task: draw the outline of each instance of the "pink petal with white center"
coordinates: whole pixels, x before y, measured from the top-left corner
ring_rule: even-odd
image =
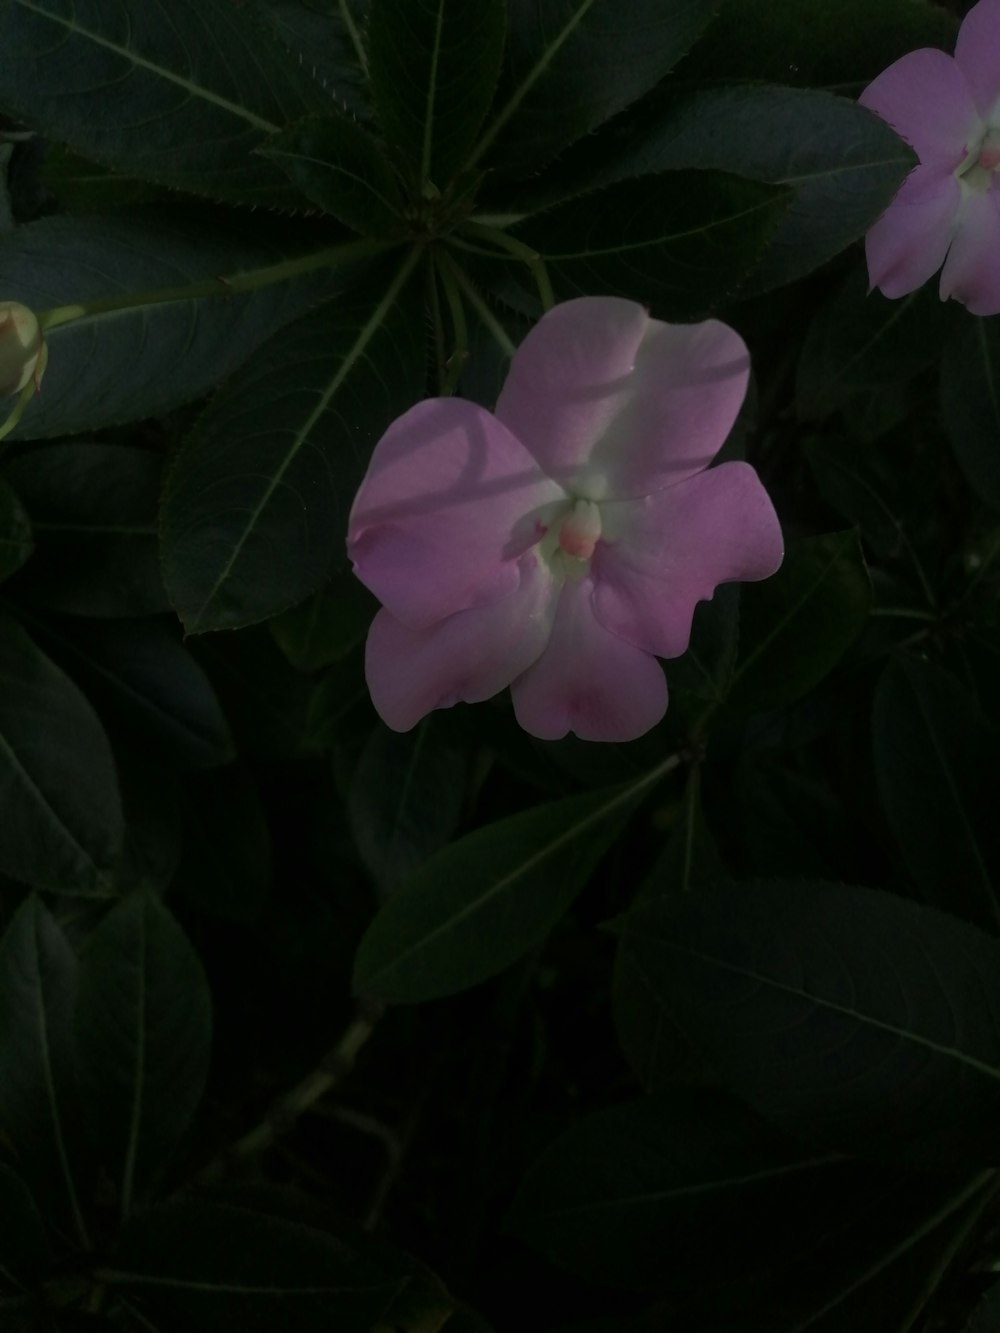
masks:
[[[877,288],[888,298],[898,298],[917,290],[940,268],[951,243],[961,206],[961,187],[953,174],[922,166],[916,168],[905,181],[891,204],[866,235],[865,247],[871,288]]]
[[[715,320],[693,325],[674,325],[651,319],[638,304],[612,297],[591,297],[562,303],[546,314],[517,351],[495,413],[519,437],[548,473],[575,495],[588,499],[627,498],[659,490],[703,469],[723,445],[742,403],[749,377],[749,355],[739,334]]]
[[[376,444],[369,468],[353,504],[348,527],[348,549],[356,573],[396,619],[417,630],[452,614],[508,596],[519,586],[518,557],[539,539],[552,505],[566,500],[562,491],[542,471],[518,439],[489,413],[473,403],[453,398],[421,402],[395,421]]]
[[[970,89],[976,106],[982,118],[986,121],[997,109],[1000,102],[1000,0],[980,0],[968,13],[962,23],[957,39],[954,58]]]
[[[988,191],[968,192],[964,201],[958,226],[941,275],[940,294],[943,300],[953,298],[965,305],[973,315],[988,316],[1000,313],[1000,182],[995,178]]]
[[[783,543],[779,522],[769,498],[752,466],[730,461],[670,489],[642,500],[602,505],[605,534],[609,539],[598,544],[591,567],[595,582],[594,611],[602,626],[638,648],[665,657],[678,657],[688,646],[696,603],[710,598],[718,584],[733,581],[756,581],[772,575],[782,563]]]
[[[548,571],[531,552],[521,558],[521,583],[508,598],[460,612],[424,629],[409,629],[384,609],[377,614],[368,633],[365,664],[366,678],[375,709],[390,728],[406,732],[431,710],[449,707],[459,701],[478,702],[497,694],[534,662],[545,649],[558,592]]]
[[[526,731],[544,740],[559,739],[571,731],[584,740],[625,742],[641,736],[661,720],[667,708],[667,686],[662,670],[654,658],[605,630],[594,617],[592,602],[593,582],[589,577],[578,581],[567,581],[562,587],[548,644],[539,659],[513,683],[511,693],[517,720]]]
[[[965,77],[954,58],[936,49],[925,48],[908,53],[887,68],[861,94],[858,101],[892,126],[900,137],[914,148],[922,164],[952,171],[956,169],[981,135],[984,127]]]

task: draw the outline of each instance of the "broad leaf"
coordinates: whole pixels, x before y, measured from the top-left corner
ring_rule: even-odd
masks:
[[[865,625],[871,602],[871,586],[856,533],[849,531],[805,539],[789,550],[779,571],[766,581],[743,588],[741,596],[740,650],[726,707],[738,712],[763,710],[788,704],[809,691],[832,670]]]
[[[479,0],[471,6],[466,0],[371,0],[368,34],[370,75],[378,118],[386,141],[392,145],[418,189],[429,184],[443,191],[462,164],[490,104],[503,57],[506,14],[504,0]]]
[[[400,181],[379,142],[347,115],[330,114],[298,122],[270,141],[263,152],[277,164],[306,196],[326,212],[362,234],[388,236],[404,233],[405,203]]]
[[[174,603],[189,633],[242,626],[265,619],[299,602],[344,563],[347,514],[375,442],[392,420],[421,396],[424,378],[424,347],[417,284],[408,284],[416,252],[395,265],[378,285],[326,306],[280,332],[213,400],[175,460],[166,488],[161,529],[165,578]]]
[[[383,895],[391,893],[432,854],[448,843],[458,825],[465,796],[466,759],[438,716],[431,715],[406,735],[392,732],[379,722],[369,737],[350,783],[348,803],[352,832],[360,855]]]
[[[820,1146],[925,1167],[960,1162],[981,1165],[998,1160],[995,1125],[1000,1106],[1000,943],[958,919],[883,892],[822,882],[772,881],[660,899],[625,918],[622,944],[664,1007],[730,1088],[779,1126]]]
[[[689,320],[705,315],[739,284],[759,258],[793,195],[790,190],[712,171],[670,172],[625,180],[568,201],[527,219],[513,230],[516,237],[538,251],[549,266],[557,294],[563,297],[607,293],[649,303],[659,318]]]
[[[950,675],[930,663],[905,657],[889,662],[876,691],[873,724],[874,762],[880,797],[901,854],[912,877],[929,903],[971,918],[984,927],[996,931],[1000,925],[1000,841],[996,836],[995,793],[1000,787],[1000,736],[988,725],[973,697]]]
[[[0,1286],[16,1292],[32,1286],[42,1278],[51,1262],[51,1255],[42,1218],[30,1190],[13,1170],[0,1164]]]
[[[485,155],[485,164],[520,176],[527,175],[558,152],[645,94],[673,67],[707,25],[718,5],[718,0],[632,0],[626,8],[617,0],[518,0],[510,5],[507,59],[497,99],[497,111],[475,153],[475,159]]]
[[[298,61],[309,69],[340,104],[359,117],[370,117],[370,91],[367,81],[367,59],[363,39],[370,0],[263,0],[262,9],[263,16]]]
[[[268,629],[291,665],[301,671],[311,672],[340,661],[363,641],[378,607],[378,602],[350,570],[337,575],[304,602],[268,622]]]
[[[912,152],[884,122],[856,103],[823,91],[750,85],[741,87],[704,88],[686,96],[674,96],[623,142],[614,141],[612,157],[598,175],[605,180],[687,168],[714,169],[788,186],[796,191],[760,262],[740,293],[757,293],[804,276],[863,235],[884,210],[916,160]]]
[[[675,700],[679,691],[685,691],[699,699],[722,702],[729,690],[735,665],[739,632],[740,584],[732,583],[719,586],[711,599],[696,605],[689,647],[681,657],[670,662],[668,668],[669,685]]]
[[[402,1285],[324,1230],[220,1202],[187,1198],[168,1203],[136,1217],[124,1232],[116,1256],[115,1287],[157,1326],[161,1323],[193,1333],[214,1333],[223,1326],[243,1333],[272,1333],[279,1326],[288,1333],[369,1333]]]
[[[1000,1328],[1000,1282],[991,1285],[985,1295],[976,1308],[964,1333],[997,1333]]]
[[[211,1034],[211,1000],[199,958],[169,912],[152,893],[136,892],[114,906],[88,940],[81,962],[76,1028],[85,1110],[109,1171],[118,1186],[122,1215],[127,1216],[136,1197],[142,1193],[188,1126],[200,1100],[208,1070]]]
[[[392,1002],[417,1002],[462,991],[498,973],[542,941],[569,906],[662,768],[638,781],[545,804],[482,827],[431,857],[381,909],[363,938],[355,961],[356,990]]]
[[[117,780],[108,740],[92,708],[75,684],[40,651],[23,629],[8,617],[0,617],[0,805],[5,813],[0,825],[0,871],[33,885],[59,892],[104,896],[111,894],[111,878],[122,844],[123,820]]]
[[[162,456],[147,450],[88,441],[69,443],[33,444],[3,459],[3,473],[19,491],[31,516],[38,541],[36,556],[17,584],[18,595],[58,611],[102,617],[151,615],[170,609],[159,566],[156,525],[163,470]]]
[[[14,490],[0,477],[0,582],[18,570],[28,559],[34,548],[31,525],[28,515]]]
[[[941,402],[943,423],[963,473],[978,497],[996,509],[1000,509],[1000,320],[974,318],[969,316],[954,338],[946,344],[941,371]]]
[[[83,6],[72,0],[13,0],[5,6],[3,49],[0,53],[0,99],[9,111],[89,157],[136,176],[216,198],[276,205],[294,204],[298,199],[276,167],[253,152],[271,134],[307,112],[329,108],[329,96],[268,33],[249,4],[234,5],[226,0],[173,0],[169,6],[144,0],[90,0]]]
[[[127,301],[144,292],[143,304],[117,311],[100,309],[48,331],[49,358],[41,393],[26,409],[14,437],[33,439],[78,432],[164,413],[207,392],[245,360],[263,341],[318,300],[341,289],[349,272],[309,266],[328,262],[324,258],[303,259],[302,233],[259,222],[253,232],[242,219],[231,219],[223,231],[162,208],[155,212],[101,217],[42,219],[0,238],[0,290],[39,312],[72,304]],[[280,267],[295,253],[308,271]]]
[[[941,302],[933,282],[898,300],[889,300],[876,291],[869,292],[865,270],[857,268],[814,317],[804,342],[797,370],[796,394],[799,416],[808,419],[826,416],[860,391],[878,388],[913,377],[936,360],[953,324],[954,310]]]
[[[78,1240],[87,1241],[74,1178],[74,1142],[77,1117],[72,1021],[77,988],[78,963],[60,927],[38,898],[31,896],[24,902],[10,922],[0,944],[0,1127],[16,1158],[20,1174],[60,1220],[67,1218]]]

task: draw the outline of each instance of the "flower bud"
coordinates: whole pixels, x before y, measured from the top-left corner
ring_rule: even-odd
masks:
[[[37,388],[45,368],[44,343],[38,320],[29,308],[17,302],[0,302],[0,398],[19,393],[33,377]]]

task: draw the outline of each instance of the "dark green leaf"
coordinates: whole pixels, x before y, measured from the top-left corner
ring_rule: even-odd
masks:
[[[691,46],[717,9],[718,0],[632,0],[626,8],[617,0],[518,0],[510,5],[507,61],[497,100],[498,115],[489,123],[476,157],[489,147],[488,165],[523,176],[649,91]]]
[[[333,578],[304,602],[268,622],[268,629],[291,665],[300,671],[311,672],[341,661],[363,641],[378,607],[377,601],[351,571],[344,571]]]
[[[266,338],[321,299],[341,289],[346,279],[327,267],[285,275],[281,262],[304,252],[302,232],[275,231],[259,219],[253,232],[243,219],[228,219],[224,229],[169,213],[162,207],[154,213],[113,214],[105,217],[49,218],[22,227],[0,239],[0,291],[39,312],[78,303],[126,301],[143,292],[149,298],[139,307],[95,312],[48,331],[49,360],[40,395],[27,408],[14,437],[33,439],[73,433],[164,413],[207,392],[243,362]]]
[[[758,711],[788,704],[809,691],[831,671],[864,626],[870,608],[871,586],[856,532],[849,531],[805,539],[789,550],[779,571],[766,581],[744,587],[741,596],[740,650],[727,705],[737,711]]]
[[[705,315],[733,290],[758,259],[793,195],[789,189],[708,171],[670,172],[625,180],[575,198],[533,216],[513,230],[517,237],[539,252],[549,266],[557,294],[564,297],[608,293],[650,303],[657,317],[688,320]]]
[[[77,1117],[72,1022],[77,989],[78,963],[60,927],[38,898],[31,896],[24,902],[10,922],[0,944],[0,1127],[16,1156],[19,1172],[60,1221],[67,1214],[77,1238],[86,1242],[86,1229],[81,1215],[73,1173],[73,1133]]]
[[[42,1218],[30,1190],[12,1170],[0,1164],[0,1285],[15,1291],[35,1285],[45,1273],[51,1261],[51,1255]]]
[[[0,617],[0,806],[5,814],[0,824],[0,871],[31,884],[58,892],[105,896],[111,893],[110,880],[122,845],[123,819],[116,775],[108,741],[92,708],[75,684],[38,649],[22,628],[7,617]]]
[[[18,582],[18,594],[55,610],[91,616],[135,616],[155,614],[170,608],[159,567],[156,526],[163,467],[161,456],[146,450],[87,441],[33,445],[3,460],[4,474],[19,491],[33,520],[38,542],[36,557]]]
[[[176,887],[202,911],[240,922],[257,918],[268,892],[272,871],[272,852],[270,834],[258,790],[249,775],[237,765],[205,775],[192,775],[184,782],[184,807],[186,834],[184,855],[176,879]]]
[[[506,20],[504,0],[479,0],[472,6],[465,0],[371,0],[368,36],[371,80],[378,118],[387,143],[391,144],[419,187],[429,184],[443,191],[462,164],[490,104],[503,56]]]
[[[182,853],[182,829],[178,776],[157,761],[157,756],[139,752],[119,744],[115,756],[119,771],[125,818],[125,835],[122,859],[117,878],[122,893],[137,887],[150,887],[162,892],[170,885]]]
[[[31,525],[28,515],[14,490],[0,477],[0,581],[4,580],[17,570],[28,560],[34,548]]]
[[[813,319],[807,334],[798,364],[796,391],[798,412],[802,418],[823,418],[859,391],[882,387],[916,375],[936,360],[951,328],[954,310],[940,300],[933,282],[906,297],[891,301],[876,291],[868,292],[865,270],[857,268]]]
[[[852,101],[821,91],[751,85],[742,87],[706,88],[671,100],[627,140],[612,143],[615,151],[600,178],[611,179],[689,168],[720,170],[791,187],[796,192],[760,261],[741,290],[742,295],[761,292],[806,275],[860,237],[882,213],[917,159],[886,123]]]
[[[263,152],[283,170],[303,194],[326,212],[363,235],[389,236],[403,233],[404,198],[399,179],[390,165],[383,148],[370,134],[348,116],[332,113],[298,122],[270,141]]]
[[[375,287],[324,307],[282,331],[216,396],[179,454],[168,481],[161,526],[165,577],[174,603],[189,633],[236,627],[262,620],[299,602],[344,562],[347,515],[375,442],[392,420],[421,396],[424,382],[424,350],[418,284],[406,284],[417,255],[413,252]]]
[[[945,346],[941,375],[941,402],[944,425],[963,473],[978,497],[996,509],[1000,509],[1000,320],[968,317],[959,331]]]
[[[422,865],[430,855],[446,845],[458,826],[465,794],[466,760],[439,717],[430,716],[409,733],[399,734],[379,723],[371,733],[350,784],[348,805],[353,835],[361,858],[384,896],[392,892]]]
[[[682,656],[668,664],[669,684],[672,692],[686,691],[700,699],[722,702],[728,692],[735,665],[739,628],[740,584],[733,583],[719,586],[710,600],[698,604],[695,610],[691,637],[688,648]]]
[[[873,737],[875,772],[882,804],[906,866],[927,902],[971,918],[986,928],[996,930],[1000,924],[1000,850],[995,821],[995,795],[1000,786],[1000,737],[987,723],[975,701],[955,679],[934,664],[911,658],[899,658],[889,663],[880,680],[875,699]]]
[[[542,941],[570,905],[660,770],[635,782],[545,804],[478,829],[430,858],[399,891],[385,903],[360,944],[355,967],[355,989],[391,1002],[415,1002],[463,991],[504,969]]]
[[[362,37],[368,14],[369,0],[263,0],[263,15],[298,61],[306,66],[350,112],[360,116],[370,115],[370,92],[367,80],[367,57],[364,51]]]
[[[123,1234],[116,1259],[115,1287],[151,1319],[190,1333],[216,1333],[225,1327],[244,1333],[316,1333],[368,1333],[401,1285],[324,1230],[229,1205],[190,1198],[169,1203],[136,1218]]]
[[[88,0],[86,7],[69,0],[13,0],[5,6],[4,41],[0,56],[0,99],[9,110],[86,156],[140,177],[217,198],[277,205],[293,204],[298,199],[276,167],[253,152],[262,141],[294,118],[329,107],[329,97],[269,35],[248,3],[235,6],[225,0],[175,0],[168,6],[143,0]]]
[[[900,493],[905,489],[899,474],[899,461],[886,450],[873,451],[868,444],[853,438],[830,438],[825,436],[807,441],[804,454],[824,499],[845,521],[858,525],[871,548],[885,558],[891,559],[906,551],[912,560],[915,554],[902,517],[907,496]],[[911,442],[906,438],[907,454]]]
[[[46,142],[44,160],[41,170],[41,184],[57,200],[61,211],[73,213],[105,213],[113,209],[140,204],[149,204],[168,192],[136,176],[119,173],[86,159],[57,143]]]
[[[85,1109],[109,1170],[119,1188],[122,1214],[127,1217],[136,1196],[142,1193],[187,1128],[200,1101],[208,1070],[211,1036],[211,1000],[199,958],[169,912],[152,893],[135,892],[113,907],[89,939],[81,962],[76,1027]]]
[[[1000,1333],[1000,1281],[991,1286],[974,1312],[964,1333]]]
[[[625,918],[622,944],[666,1010],[730,1088],[779,1126],[818,1145],[920,1166],[967,1162],[980,1165],[998,1160],[995,1122],[1000,1106],[1000,943],[954,917],[878,891],[820,882],[772,881],[658,900]]]

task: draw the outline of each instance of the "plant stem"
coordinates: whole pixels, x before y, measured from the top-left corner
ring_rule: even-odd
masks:
[[[493,244],[524,263],[530,270],[535,281],[543,309],[546,313],[556,302],[546,266],[540,254],[529,246],[506,233],[503,229],[480,222],[468,220],[459,228],[460,232]],[[461,243],[457,237],[453,241],[454,245]]]
[[[439,267],[446,292],[450,283],[459,287],[469,303],[489,330],[500,348],[508,358],[512,358],[516,350],[514,345],[498,320],[463,270],[450,257],[446,252],[441,251],[438,256]]]
[[[448,306],[454,335],[454,347],[450,356],[445,361],[446,374],[441,387],[442,396],[450,396],[457,386],[469,349],[468,331],[464,308],[458,288],[450,278],[447,270],[437,267]],[[436,266],[441,257],[439,251],[435,258]]]

